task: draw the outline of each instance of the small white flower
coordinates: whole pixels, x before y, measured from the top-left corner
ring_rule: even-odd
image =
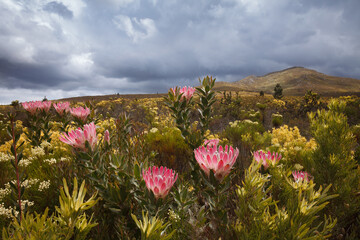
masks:
[[[155,133],[159,130],[157,128],[153,128],[149,131],[152,133]]]
[[[0,188],[0,200],[1,202],[3,198],[4,200],[4,197],[11,193],[10,185],[8,183],[6,186],[5,184],[5,188]]]
[[[6,208],[4,205],[4,203],[0,203],[0,216],[3,216],[8,218],[12,218],[12,207]]]
[[[50,180],[46,180],[48,181],[44,181],[40,182],[38,189],[40,191],[42,191],[49,188],[50,186]]]
[[[31,165],[32,160],[31,162],[32,158],[27,158],[29,159],[23,159],[19,162],[19,166],[22,167],[27,167],[30,163]]]
[[[61,157],[59,161],[62,162],[69,162],[70,160],[70,159],[65,157]]]
[[[39,145],[43,148],[50,148],[52,146],[51,143],[47,142],[48,141],[44,141]]]
[[[49,164],[52,165],[56,164],[57,162],[58,161],[54,158],[50,158],[52,159],[45,159],[44,162]]]
[[[31,149],[31,152],[33,156],[35,156],[40,157],[45,155],[45,152],[43,148],[41,147],[35,147]]]
[[[13,157],[12,155],[1,152],[0,153],[0,162],[8,162],[14,159],[14,155]]]

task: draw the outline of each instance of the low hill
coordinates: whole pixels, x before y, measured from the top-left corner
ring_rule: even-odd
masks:
[[[275,85],[279,83],[282,86],[284,95],[303,95],[309,90],[325,95],[339,95],[353,93],[360,93],[360,80],[356,79],[331,76],[309,69],[301,67],[293,67],[284,70],[270,73],[263,76],[256,76],[252,75],[238,81],[229,83],[230,82],[217,82],[214,89],[221,91],[227,90],[232,91],[249,91],[258,92],[263,91],[266,93],[273,93]]]

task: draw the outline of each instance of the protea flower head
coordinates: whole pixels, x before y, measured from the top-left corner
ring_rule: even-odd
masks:
[[[310,176],[307,172],[303,171],[293,171],[292,174],[294,178],[294,180],[296,183],[303,182],[309,182],[309,176]]]
[[[45,113],[49,112],[50,109],[52,104],[51,101],[44,101],[40,102],[40,103],[38,107],[38,109],[47,112]]]
[[[177,87],[175,88],[170,88],[170,92],[171,91],[173,95],[182,94],[183,94],[181,98],[181,100],[182,102],[185,98],[188,102],[190,100],[193,95],[195,91],[195,88],[191,87],[183,87],[181,88]]]
[[[92,150],[94,149],[97,143],[96,127],[94,123],[92,122],[89,124],[84,125],[84,131],[80,128],[77,129],[69,132],[68,134],[64,133],[61,134],[59,139],[63,142],[70,145],[74,148],[79,150],[86,151],[86,142],[88,142],[89,143]]]
[[[255,158],[256,162],[261,163],[264,167],[266,170],[269,166],[269,162],[270,163],[273,165],[275,165],[282,157],[282,155],[276,152],[272,153],[269,151],[266,153],[260,150],[261,151],[258,151],[254,152],[254,160]]]
[[[35,114],[42,102],[40,101],[28,101],[30,102],[25,102],[21,103],[24,109],[30,113],[31,115]]]
[[[165,198],[176,181],[178,176],[173,170],[162,166],[160,168],[155,166],[151,167],[153,168],[149,167],[149,169],[145,171],[143,169],[142,174],[147,188],[152,191],[155,196],[156,199],[161,198]]]
[[[230,173],[231,169],[235,162],[239,154],[238,148],[234,149],[231,145],[229,148],[226,144],[225,149],[221,146],[214,145],[210,147],[209,143],[206,147],[202,146],[194,150],[195,157],[201,168],[205,173],[208,177],[210,174],[210,170],[212,170],[216,179],[220,181],[226,176]]]
[[[188,101],[190,100],[193,95],[195,91],[195,88],[191,87],[182,87],[184,88],[180,88],[180,95],[182,92],[183,96],[182,94],[182,99],[184,99],[184,98]]]
[[[60,102],[58,103],[54,103],[53,105],[57,113],[61,116],[65,113],[63,112],[69,112],[70,108],[69,110],[70,102]]]
[[[85,122],[87,118],[90,113],[90,109],[86,107],[86,108],[81,107],[77,107],[75,108],[71,108],[70,111],[71,115],[80,120],[84,122]]]

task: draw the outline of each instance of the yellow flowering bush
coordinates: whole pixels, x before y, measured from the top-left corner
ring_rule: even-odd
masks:
[[[97,133],[103,134],[106,131],[104,130],[109,130],[109,132],[111,132],[115,130],[116,126],[115,119],[111,117],[112,118],[107,118],[103,120],[101,120],[96,123],[97,129]]]
[[[276,106],[274,107],[281,108],[285,108],[286,110],[286,103],[282,100],[278,99],[274,99],[272,103]]]
[[[273,128],[271,135],[272,136],[271,141],[271,145],[270,149],[274,150],[282,154],[284,160],[290,163],[301,163],[302,161],[301,156],[303,152],[310,151],[316,149],[316,143],[313,138],[308,141],[305,137],[301,136],[299,129],[295,126],[296,127],[290,127],[286,125],[277,128]]]

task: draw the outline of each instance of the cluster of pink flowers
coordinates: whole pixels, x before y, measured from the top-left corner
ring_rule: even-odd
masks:
[[[195,91],[195,88],[191,87],[183,87],[179,89],[179,94],[182,94],[181,100],[182,102],[185,98],[189,102],[192,97]],[[170,91],[172,91],[173,95],[176,95],[177,93],[178,87],[174,88],[171,88]]]
[[[294,178],[295,182],[299,183],[300,182],[309,182],[309,176],[310,176],[307,172],[303,171],[293,171],[292,174]]]
[[[34,114],[39,110],[39,111],[43,111],[48,112],[50,110],[51,106],[51,101],[31,101],[27,102],[23,102],[22,104],[23,108],[31,114],[33,115]]]
[[[86,108],[81,107],[77,107],[75,108],[71,108],[70,111],[71,115],[76,118],[84,122],[85,122],[87,118],[90,113],[90,109],[86,107]]]
[[[70,145],[74,148],[79,150],[86,151],[86,143],[87,141],[90,145],[92,150],[94,149],[97,143],[97,139],[96,128],[95,124],[92,121],[92,123],[84,125],[84,129],[79,128],[75,130],[69,132],[68,134],[64,133],[61,134],[59,139],[63,142]]]
[[[165,198],[176,181],[178,176],[173,170],[162,166],[160,167],[161,168],[153,166],[155,167],[149,167],[149,169],[145,171],[143,169],[142,175],[148,189],[152,191],[155,196],[156,199],[161,198]]]
[[[230,173],[231,169],[235,162],[239,154],[238,148],[234,149],[231,145],[230,147],[226,145],[224,150],[222,146],[217,147],[218,141],[212,140],[211,144],[207,144],[207,146],[201,146],[194,150],[195,157],[200,167],[206,174],[208,177],[210,174],[210,170],[214,171],[214,175],[217,180],[222,181],[224,177]]]
[[[254,152],[254,158],[256,162],[261,163],[264,167],[266,170],[269,166],[269,164],[276,165],[276,163],[280,161],[282,157],[282,155],[274,152],[275,153],[271,153],[270,151],[267,153],[264,152],[260,150],[261,151],[258,151]]]
[[[54,103],[53,105],[57,113],[61,116],[66,112],[69,112],[70,108],[69,109],[70,103],[71,102],[60,102],[58,103]]]

